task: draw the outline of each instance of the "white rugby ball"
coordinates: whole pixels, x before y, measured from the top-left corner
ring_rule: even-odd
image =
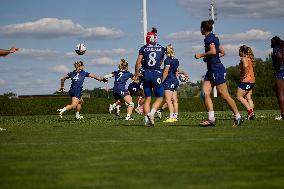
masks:
[[[82,55],[86,52],[86,48],[85,44],[81,43],[80,43],[76,45],[75,51],[78,55]]]
[[[180,82],[188,82],[189,80],[184,74],[180,74],[179,77]]]

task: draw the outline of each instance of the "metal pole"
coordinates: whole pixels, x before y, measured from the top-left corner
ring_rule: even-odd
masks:
[[[211,0],[211,5],[210,3],[211,9],[211,18],[215,23],[215,14],[214,10],[215,12],[214,7],[214,0]],[[214,86],[213,91],[213,97],[217,97],[217,91],[216,86]],[[215,28],[213,23],[213,28],[212,32],[215,33]]]
[[[145,0],[143,0],[143,44],[146,44],[146,40],[147,28],[147,1]]]

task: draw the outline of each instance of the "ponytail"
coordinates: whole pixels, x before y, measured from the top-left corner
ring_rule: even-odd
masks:
[[[85,65],[83,63],[82,61],[78,61],[74,63],[74,65],[76,72],[79,72],[80,71],[80,67]]]
[[[128,63],[125,59],[121,59],[121,61],[118,66],[118,69],[121,70],[127,70],[128,68]]]
[[[239,48],[239,52],[241,52],[245,55],[249,57],[247,58],[250,58],[254,66],[255,60],[254,54],[251,47],[244,45],[243,45]]]
[[[168,57],[175,58],[175,52],[173,47],[170,43],[168,46],[167,44],[166,50],[166,54]]]

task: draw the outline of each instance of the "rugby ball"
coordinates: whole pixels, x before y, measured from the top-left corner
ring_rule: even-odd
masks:
[[[82,43],[80,43],[76,45],[75,52],[79,55],[83,55],[86,51],[86,46]]]
[[[179,78],[180,82],[188,82],[190,80],[183,74],[179,74]]]

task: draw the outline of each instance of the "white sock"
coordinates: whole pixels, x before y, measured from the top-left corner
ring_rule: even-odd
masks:
[[[241,118],[241,117],[240,113],[236,113],[238,114],[235,114],[235,118],[236,120],[240,118]]]
[[[174,118],[174,113],[170,113],[170,118]]]
[[[113,105],[112,103],[112,105],[113,110],[116,106],[115,102]]]
[[[126,117],[130,117],[130,113],[129,115],[128,113]]]
[[[156,114],[156,109],[152,108],[150,112],[150,115],[154,117],[155,112]]]
[[[214,111],[209,111],[208,114],[208,119],[211,121],[215,121],[215,118]]]
[[[177,119],[178,115],[178,113],[174,113],[173,117],[174,116],[173,118]]]
[[[67,110],[65,106],[63,109],[61,109],[60,113],[62,113],[66,111]]]
[[[79,117],[80,116],[80,112],[76,112],[76,117]]]
[[[144,119],[145,123],[148,122],[149,122],[149,120],[147,116],[145,116]]]

